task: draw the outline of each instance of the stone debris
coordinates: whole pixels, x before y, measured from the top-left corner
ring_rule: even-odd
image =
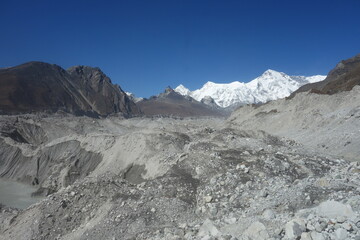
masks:
[[[52,117],[34,120],[44,131],[42,143],[38,149],[34,139],[32,146],[1,136],[0,143],[4,156],[23,156],[22,161],[39,157],[47,171],[39,173],[39,186],[49,190],[48,197],[24,210],[16,210],[0,205],[0,239],[78,239],[82,240],[109,239],[182,239],[191,240],[200,239],[253,240],[257,239],[286,240],[294,239],[323,240],[348,239],[360,240],[360,174],[359,165],[337,157],[313,152],[290,140],[271,135],[263,131],[243,130],[231,125],[224,125],[223,120],[209,119],[133,119],[129,120],[107,119],[88,119],[84,118],[61,120]],[[31,171],[24,172],[19,164],[15,177],[31,182],[34,178],[25,178]],[[88,165],[84,160],[77,161],[78,157],[84,157],[95,165]],[[49,130],[50,126],[56,130],[56,134]],[[63,160],[56,162],[57,157]],[[65,179],[66,185],[60,182]]]

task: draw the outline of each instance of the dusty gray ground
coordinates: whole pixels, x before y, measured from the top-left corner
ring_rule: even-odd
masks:
[[[219,119],[192,119],[150,118],[121,119],[115,118],[97,119],[56,116],[37,117],[32,115],[1,117],[0,160],[1,176],[29,183],[39,183],[42,189],[39,193],[50,194],[47,198],[23,211],[3,207],[0,216],[0,239],[313,239],[360,239],[360,165],[356,162],[349,162],[345,159],[356,159],[359,144],[357,136],[359,121],[357,116],[359,88],[347,94],[340,94],[331,99],[326,96],[301,95],[288,102],[281,100],[255,109],[243,108],[233,114],[229,120]],[[342,144],[345,139],[351,143]],[[341,138],[342,133],[349,137]],[[335,139],[329,139],[332,133]]]
[[[252,129],[263,130],[271,134],[292,139],[302,144],[308,149],[312,149],[320,153],[332,154],[336,157],[342,157],[350,160],[359,161],[360,150],[359,146],[360,140],[360,86],[355,86],[351,92],[343,92],[333,95],[324,95],[303,93],[295,95],[294,99],[273,101],[258,107],[245,106],[233,113],[229,120],[232,126],[242,129]]]

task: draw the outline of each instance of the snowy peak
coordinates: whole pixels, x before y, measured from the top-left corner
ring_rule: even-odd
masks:
[[[217,105],[225,108],[228,107],[232,107],[243,104],[259,103],[286,97],[303,85],[313,82],[322,81],[327,76],[319,75],[307,77],[303,76],[290,76],[282,72],[280,72],[270,69],[268,69],[260,76],[247,83],[237,81],[226,84],[221,84],[212,82],[208,82],[200,89],[193,91],[191,91],[182,85],[178,86],[175,91],[183,95],[190,96],[198,101],[200,101],[207,97],[211,97]]]
[[[129,92],[125,92],[128,97],[134,102],[136,103],[142,100],[144,99],[140,97],[136,97],[133,93]]]
[[[191,92],[188,88],[184,87],[181,83],[179,86],[174,89],[174,91],[175,91],[182,95],[190,95]]]
[[[265,71],[260,77],[260,78],[271,79],[275,78],[286,77],[287,75],[285,73],[276,71],[271,69],[269,69]]]

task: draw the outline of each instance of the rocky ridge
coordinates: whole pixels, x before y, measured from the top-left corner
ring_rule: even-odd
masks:
[[[349,91],[356,85],[360,85],[360,54],[346,60],[343,60],[337,64],[335,68],[331,70],[326,78],[322,81],[314,83],[307,84],[301,87],[292,94],[293,97],[296,93],[310,91],[310,90],[317,93],[326,94],[332,94],[344,91]]]
[[[208,102],[201,102],[197,101],[191,97],[182,95],[175,91],[171,87],[167,87],[164,92],[156,96],[153,96],[148,99],[143,99],[137,102],[137,104],[146,116],[163,116],[186,117],[213,116],[221,117],[227,115],[228,113],[221,109],[214,103],[211,106],[211,100]]]
[[[17,66],[0,70],[0,109],[2,114],[11,114],[41,112],[56,112],[61,111],[78,115],[99,116],[105,116],[118,113],[126,116],[139,114],[140,112],[136,106],[118,86],[112,84],[110,79],[98,68],[79,66],[71,68],[67,71],[56,65],[40,62],[30,62]]]

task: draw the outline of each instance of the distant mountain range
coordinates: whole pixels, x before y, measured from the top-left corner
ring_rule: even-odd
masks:
[[[284,73],[268,69],[262,75],[247,83],[237,81],[226,84],[223,84],[208,82],[200,89],[193,91],[191,91],[182,85],[180,85],[173,90],[185,96],[189,96],[198,101],[212,99],[219,107],[226,108],[246,104],[250,104],[263,103],[268,101],[286,97],[303,85],[310,83],[318,82],[324,80],[327,76],[319,75],[307,77],[303,76],[290,76]]]
[[[181,85],[175,89],[167,88],[165,92],[147,99],[137,98],[132,93],[125,93],[120,86],[112,83],[110,79],[98,68],[83,66],[76,66],[65,70],[57,65],[40,62],[30,62],[14,67],[0,69],[0,114],[14,114],[38,112],[47,112],[52,113],[61,111],[77,115],[100,116],[107,116],[113,114],[120,114],[124,116],[139,116],[143,115],[150,116],[178,116],[182,117],[195,116],[224,116],[239,105],[261,103],[294,95],[299,92],[308,91],[324,94],[333,94],[338,92],[351,90],[355,85],[360,85],[360,54],[352,58],[342,61],[326,76],[319,75],[307,77],[301,76],[290,76],[284,73],[271,70],[267,70],[259,77],[247,83],[235,82],[224,84],[208,82],[200,89],[192,91]]]
[[[142,99],[137,101],[137,104],[145,115],[150,116],[176,116],[180,117],[203,116],[221,116],[226,115],[224,111],[218,108],[214,108],[206,104],[197,101],[190,97],[181,95],[173,90],[171,87],[167,87],[164,92],[156,96],[153,96],[148,99]]]

